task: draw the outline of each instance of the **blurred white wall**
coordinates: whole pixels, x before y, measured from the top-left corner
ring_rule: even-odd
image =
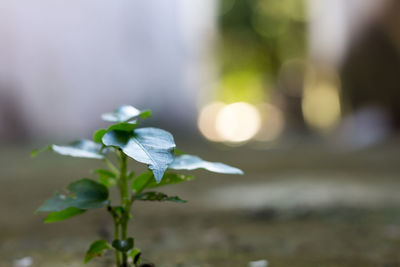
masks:
[[[311,59],[320,63],[336,66],[340,65],[351,42],[358,38],[364,27],[367,27],[370,21],[379,16],[390,0],[309,0],[308,8],[309,16],[309,43]]]
[[[207,63],[205,59],[209,42],[213,35],[215,28],[214,22],[215,0],[122,0],[118,1],[96,0],[73,1],[49,0],[28,1],[20,0],[1,0],[0,8],[0,136],[9,130],[10,120],[19,120],[27,136],[32,137],[75,137],[88,133],[94,127],[100,125],[99,114],[122,104],[131,104],[141,108],[151,108],[155,116],[172,123],[194,125],[195,121],[197,92],[206,78],[202,73]],[[12,119],[9,114],[15,114]]]

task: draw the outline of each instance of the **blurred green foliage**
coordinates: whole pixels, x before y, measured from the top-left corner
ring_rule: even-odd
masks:
[[[220,40],[218,50],[222,77],[217,89],[217,98],[226,102],[246,101],[256,103],[268,100],[268,96],[273,88],[281,66],[286,61],[295,58],[304,58],[306,53],[306,25],[307,21],[306,10],[306,0],[221,0],[219,12]]]

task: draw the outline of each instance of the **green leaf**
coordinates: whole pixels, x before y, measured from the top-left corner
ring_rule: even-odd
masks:
[[[141,251],[138,249],[136,248],[131,251],[128,255],[128,256],[132,258],[132,261],[136,266],[139,262],[140,264]]]
[[[106,129],[100,129],[96,131],[93,135],[93,141],[97,143],[101,143],[102,138],[107,131]]]
[[[115,124],[110,126],[107,130],[107,132],[111,130],[127,131],[130,132],[134,130],[137,126],[137,124],[136,123],[132,123],[120,122],[122,123]]]
[[[158,187],[167,185],[180,183],[185,181],[189,181],[195,178],[193,176],[174,173],[164,173],[162,180],[158,183],[157,183],[152,172],[146,172],[136,177],[133,181],[131,186],[133,191],[140,192],[145,189]]]
[[[239,169],[222,163],[216,162],[211,162],[203,160],[199,157],[185,154],[177,157],[176,156],[174,160],[169,166],[170,169],[179,170],[192,170],[201,168],[209,171],[217,173],[232,174],[243,174],[243,171]]]
[[[167,172],[169,173],[165,173],[161,181],[161,182],[158,183],[154,180],[156,179],[152,179],[150,183],[146,185],[146,188],[151,188],[168,185],[175,184],[187,181],[193,180],[194,178],[194,176],[190,175],[186,175],[174,173]]]
[[[133,122],[133,123],[122,122],[120,123],[114,124],[108,127],[110,128],[106,129],[101,129],[96,131],[93,136],[93,141],[97,143],[102,143],[102,139],[105,134],[109,131],[114,130],[125,131],[130,132],[134,130],[137,126],[137,123]]]
[[[30,157],[36,157],[38,154],[48,150],[51,150],[51,146],[48,145],[39,149],[36,149],[32,150],[30,155],[32,156]]]
[[[117,239],[112,242],[112,247],[113,247],[119,251],[124,252],[126,252],[133,248],[134,244],[134,240],[133,238],[129,238],[125,240],[121,240]]]
[[[53,145],[50,146],[51,150],[59,154],[69,156],[75,157],[86,158],[103,159],[106,152],[106,151],[102,149],[104,147],[100,144],[89,140],[79,140],[65,146]]]
[[[67,188],[70,192],[68,195],[57,193],[43,204],[36,212],[46,212],[61,211],[72,207],[84,210],[99,208],[108,205],[109,202],[108,197],[109,193],[107,188],[103,185],[90,179],[85,178],[70,184]]]
[[[175,156],[179,156],[185,154],[184,152],[176,148],[174,150],[174,154]]]
[[[128,180],[132,179],[133,178],[135,174],[134,171],[130,171],[127,176]]]
[[[152,114],[151,110],[143,110],[139,116],[143,119],[145,119],[151,116]]]
[[[97,174],[99,178],[100,183],[101,183],[107,187],[114,186],[115,186],[117,182],[116,180],[117,176],[112,172],[107,170],[101,169],[96,169],[98,170],[94,170],[93,173]]]
[[[44,220],[44,223],[51,223],[65,220],[70,218],[81,214],[85,212],[85,210],[80,209],[72,207],[71,207],[61,211],[51,212],[50,212]]]
[[[102,169],[97,169],[92,171],[94,172],[92,173],[96,174],[100,176],[104,176],[112,178],[117,178],[116,174],[108,170]]]
[[[163,193],[159,192],[144,192],[146,193],[142,193],[133,195],[133,199],[135,200],[150,201],[169,201],[179,203],[185,203],[188,201],[184,200],[183,200],[176,196],[171,197]]]
[[[137,176],[132,182],[131,186],[132,190],[137,191],[135,192],[140,192],[146,188],[147,188],[147,185],[151,183],[151,179],[154,179],[155,184],[156,182],[153,173],[150,171],[148,171]]]
[[[104,240],[98,240],[94,242],[90,245],[90,246],[86,253],[84,261],[84,263],[87,263],[93,259],[93,258],[101,256],[104,251],[111,249],[111,246]]]
[[[108,177],[104,176],[100,176],[99,178],[99,182],[107,187],[109,187],[116,186],[117,182],[115,179]]]
[[[104,114],[101,116],[103,120],[111,122],[120,122],[135,123],[138,117],[145,118],[149,117],[152,113],[148,110],[141,111],[129,105],[124,105],[115,109],[113,112]]]
[[[173,160],[173,151],[175,144],[172,136],[169,132],[156,128],[144,128],[136,129],[132,132],[119,131],[113,130],[106,133],[102,140],[105,145],[110,146],[114,146],[120,148],[125,154],[139,162],[147,164],[153,172],[157,182],[159,182],[168,166]]]

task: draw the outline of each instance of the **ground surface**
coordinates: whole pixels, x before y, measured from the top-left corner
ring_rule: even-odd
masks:
[[[170,188],[166,191],[191,201],[186,204],[143,203],[133,208],[134,218],[130,228],[138,246],[142,248],[145,258],[161,266],[246,266],[249,261],[267,259],[272,267],[294,266],[298,267],[307,266],[331,267],[336,266],[375,266],[390,267],[400,266],[400,176],[400,142],[395,140],[372,148],[354,151],[334,150],[322,145],[295,144],[274,148],[225,148],[208,145],[183,146],[184,150],[196,153],[207,159],[223,161],[241,168],[246,172],[246,176],[225,176],[196,172],[197,180]],[[12,266],[16,259],[30,257],[33,261],[32,267],[84,266],[82,260],[85,250],[90,242],[101,237],[110,238],[111,221],[101,209],[64,222],[46,225],[41,224],[42,215],[34,215],[34,210],[56,190],[61,188],[74,179],[90,176],[87,169],[94,169],[98,164],[92,160],[81,161],[47,153],[35,159],[29,159],[29,148],[2,147],[0,154],[0,267]],[[111,266],[112,255],[88,265],[102,267]]]

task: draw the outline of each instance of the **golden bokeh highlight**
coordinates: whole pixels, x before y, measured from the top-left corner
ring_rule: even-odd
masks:
[[[261,117],[256,107],[248,103],[242,102],[238,102],[226,106],[221,109],[217,116],[216,121],[216,130],[219,135],[225,142],[238,143],[244,142],[249,140],[255,136],[259,130],[261,126]]]
[[[198,119],[198,127],[202,135],[208,140],[216,142],[223,142],[229,144],[243,144],[250,140],[254,140],[262,142],[269,142],[278,138],[284,130],[285,120],[283,112],[277,107],[268,103],[263,103],[256,106],[246,102],[238,102],[230,104],[226,104],[222,102],[213,102],[201,108]]]
[[[339,89],[338,83],[332,82],[328,80],[317,81],[317,82],[310,86],[305,86],[302,101],[302,110],[304,117],[305,121],[311,126],[316,129],[322,131],[328,131],[335,127],[339,121],[341,117],[341,107]]]

